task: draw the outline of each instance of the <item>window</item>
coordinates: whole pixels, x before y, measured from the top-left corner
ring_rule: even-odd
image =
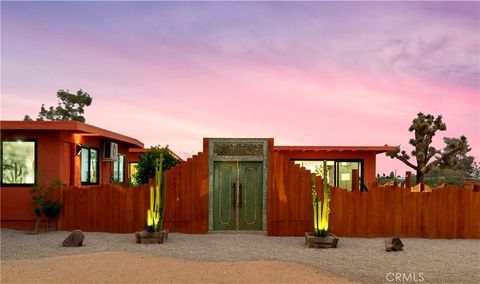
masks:
[[[118,156],[117,160],[114,161],[113,166],[113,171],[112,182],[117,183],[123,183],[124,181],[124,162],[125,156],[123,155],[118,155]]]
[[[36,183],[36,141],[20,141],[22,140],[15,141],[2,141],[1,145],[2,167],[2,185],[32,185]]]
[[[330,186],[338,187],[350,190],[352,189],[352,170],[358,170],[359,178],[359,188],[362,188],[363,180],[363,160],[326,160],[327,170],[327,181]],[[323,176],[323,160],[298,160],[294,162],[314,173],[318,176]]]
[[[81,183],[85,185],[86,184],[98,184],[98,176],[99,170],[98,172],[99,167],[98,160],[98,150],[94,148],[82,147],[81,156]]]
[[[133,185],[138,185],[137,183],[136,176],[138,163],[129,163],[129,173],[130,183]]]

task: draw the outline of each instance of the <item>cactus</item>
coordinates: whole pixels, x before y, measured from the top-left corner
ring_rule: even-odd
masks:
[[[150,186],[150,208],[147,212],[147,227],[154,231],[158,232],[163,230],[163,223],[165,203],[165,193],[166,189],[165,176],[163,172],[163,155],[160,155],[160,158],[156,160],[155,165],[155,184]]]
[[[13,166],[9,165],[9,166],[5,168],[10,168],[9,173],[10,174],[5,177],[7,183],[14,184],[18,184],[23,182],[26,172],[24,172],[24,168],[16,163],[18,162],[13,162]]]
[[[312,175],[312,191],[313,209],[314,219],[313,217],[314,225],[314,230],[315,236],[319,236],[326,237],[328,233],[330,207],[329,209],[330,195],[330,190],[327,180],[326,182],[327,170],[326,160],[323,163],[323,178],[324,176],[323,185],[324,196],[323,201],[323,208],[322,203],[316,193],[315,188],[315,177],[316,176]]]

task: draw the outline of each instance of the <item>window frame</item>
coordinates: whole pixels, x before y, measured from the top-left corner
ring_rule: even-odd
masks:
[[[37,175],[38,177],[38,140],[36,139],[32,139],[12,138],[3,138],[5,139],[1,139],[0,152],[1,169],[0,178],[0,185],[3,187],[32,187],[37,185],[38,180]],[[19,142],[17,141],[28,142],[34,142],[34,176],[34,182],[32,183],[23,183],[19,184],[19,183],[15,184],[5,183],[3,181],[3,150],[4,152],[3,142]]]
[[[117,154],[117,160],[113,161],[113,167],[112,171],[111,182],[117,184],[124,183],[125,181],[125,167],[126,155],[124,154],[119,154],[121,153]],[[115,181],[115,164],[117,161],[119,165],[120,156],[121,157],[123,157],[123,163],[122,161],[123,167],[123,180],[121,181],[119,180]],[[119,166],[117,170],[118,176],[120,176],[120,168]]]
[[[339,168],[338,164],[342,162],[356,162],[360,163],[361,175],[359,172],[359,179],[360,183],[359,188],[361,191],[363,184],[364,186],[364,159],[346,159],[344,158],[340,159],[324,158],[326,159],[316,158],[292,158],[289,160],[294,162],[299,161],[319,161],[317,162],[326,161],[333,161],[334,163],[334,187],[338,187],[339,183],[338,178],[339,172]]]
[[[82,151],[87,148],[88,152],[88,182],[83,182],[82,179],[82,158],[80,154],[80,177],[81,185],[98,185],[100,180],[100,168],[99,163],[100,157],[100,153],[98,148],[89,146],[85,146],[81,145]],[[97,171],[97,181],[93,183],[89,180],[91,180],[91,149],[93,149],[97,151],[97,157],[96,166],[95,164]]]

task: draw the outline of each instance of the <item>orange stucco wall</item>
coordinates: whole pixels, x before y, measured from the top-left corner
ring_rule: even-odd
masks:
[[[33,139],[37,141],[37,184],[45,189],[49,187],[54,179],[58,180],[63,184],[81,186],[80,177],[80,157],[75,154],[75,147],[77,143],[87,146],[99,149],[99,184],[110,184],[113,171],[113,162],[100,160],[103,155],[103,141],[107,139],[97,136],[84,136],[65,131],[24,131],[2,130],[1,139]],[[20,187],[16,186],[2,186],[0,190],[1,200],[1,227],[8,227],[22,229],[32,229],[34,224],[35,216],[33,212],[33,206],[30,192],[31,186]],[[128,183],[128,149],[131,145],[117,141],[119,148],[119,154],[123,154],[126,156],[124,168],[125,180],[124,186]],[[54,192],[52,198],[58,198],[58,193]]]
[[[276,151],[278,152],[287,159],[292,160],[304,159],[306,160],[311,159],[328,160],[351,159],[360,159],[364,161],[364,184],[368,186],[368,185],[372,185],[375,181],[376,169],[376,155],[375,151],[307,151],[295,150],[293,151]]]

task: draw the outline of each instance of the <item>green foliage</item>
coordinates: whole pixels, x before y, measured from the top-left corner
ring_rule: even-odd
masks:
[[[83,115],[85,107],[90,106],[92,102],[92,99],[88,93],[81,90],[79,90],[74,94],[64,90],[59,90],[57,93],[57,97],[59,100],[58,105],[55,107],[51,106],[47,109],[43,103],[41,109],[38,115],[37,120],[44,121],[42,120],[57,121],[63,121],[67,120],[85,122],[85,119]],[[29,115],[25,115],[23,120],[30,121],[33,119]]]
[[[432,187],[436,187],[443,184],[463,186],[465,182],[465,176],[463,172],[459,170],[447,168],[435,167],[426,174],[424,179],[424,183]]]
[[[453,169],[457,170],[462,173],[464,177],[480,178],[480,169],[473,156],[469,156],[466,154],[472,150],[467,143],[466,147],[452,155],[444,157],[441,161],[439,165],[440,169]],[[456,148],[460,144],[465,143],[457,138],[444,137],[443,140],[446,145],[443,150],[446,152]]]
[[[439,150],[432,146],[431,147],[432,140],[437,131],[446,131],[446,126],[440,115],[435,118],[433,115],[428,114],[418,113],[416,118],[412,121],[412,125],[408,128],[410,132],[414,132],[414,138],[410,139],[409,142],[414,148],[411,152],[411,156],[404,150],[401,150],[399,145],[395,150],[387,152],[386,155],[392,158],[397,158],[416,171],[416,184],[420,183],[424,181],[424,176],[433,168],[443,163],[448,163],[456,154],[469,148],[466,136],[462,136],[449,143],[445,149]],[[416,164],[409,161],[412,155],[416,160]]]
[[[179,160],[172,155],[169,150],[167,145],[166,147],[156,146],[152,147],[149,152],[145,153],[140,156],[138,165],[137,166],[137,171],[135,175],[135,179],[138,184],[147,184],[150,178],[154,178],[156,173],[155,168],[156,161],[162,156],[163,158],[163,170],[167,170],[175,166],[179,163]]]
[[[45,216],[50,219],[51,218],[55,218],[59,215],[60,211],[62,205],[60,201],[56,200],[51,200],[50,198],[51,192],[61,184],[58,180],[54,180],[49,188],[45,191],[42,187],[38,186],[33,187],[31,191],[33,204],[34,209],[33,210],[37,218],[35,226],[35,232],[37,232],[38,226],[40,222],[42,217]]]

